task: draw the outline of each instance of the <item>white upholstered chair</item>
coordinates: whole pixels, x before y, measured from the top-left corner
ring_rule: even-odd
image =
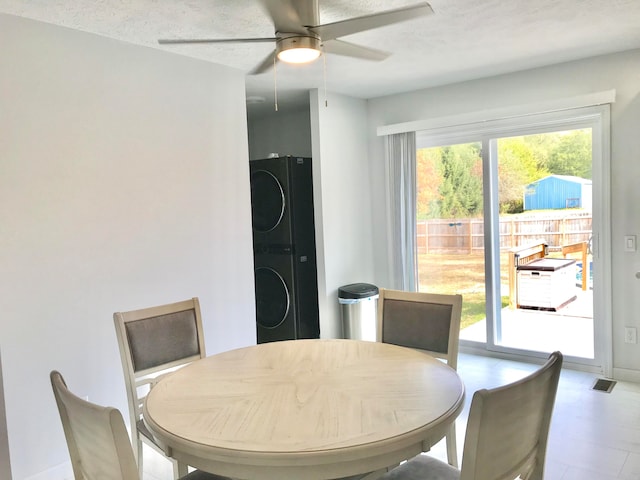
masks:
[[[511,480],[516,478],[526,480],[543,480],[548,435],[563,359],[560,352],[553,352],[543,366],[525,378],[505,386],[476,391],[472,399],[464,444],[461,471],[428,455],[418,455],[382,476],[379,480]]]
[[[143,469],[143,442],[164,455],[164,451],[156,444],[152,435],[142,420],[142,408],[144,399],[149,391],[162,375],[206,356],[205,351],[201,314],[198,298],[193,298],[184,301],[130,311],[114,313],[114,322],[120,350],[128,399],[132,437],[140,477]],[[170,459],[173,463],[175,478],[186,475],[187,466]]]
[[[443,359],[451,368],[457,369],[462,301],[462,296],[458,294],[448,295],[380,289],[378,303],[378,330],[377,339],[383,342],[422,350],[435,357]],[[453,423],[446,436],[447,455],[450,465],[458,466],[455,425]]]
[[[74,474],[75,480],[140,480],[134,455],[121,412],[113,407],[104,407],[84,400],[76,396],[68,389],[63,377],[58,371],[51,371],[50,376],[52,386],[62,423]],[[195,471],[185,476],[180,480],[223,480],[226,478],[199,471]]]

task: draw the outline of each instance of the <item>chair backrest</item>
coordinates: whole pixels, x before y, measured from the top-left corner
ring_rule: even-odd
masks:
[[[380,289],[378,303],[378,333],[377,338],[384,343],[389,343],[423,350],[438,358],[446,360],[447,364],[453,368],[457,369],[457,363],[462,301],[462,296],[458,294],[448,295]]]
[[[528,376],[511,384],[492,389],[483,389],[474,393],[469,414],[465,439],[460,480],[504,480],[518,478],[529,480],[541,480],[543,476],[548,435],[563,359],[561,352],[553,352],[543,366]]]
[[[132,431],[136,428],[136,424],[141,417],[143,401],[149,390],[162,374],[206,356],[204,344],[202,321],[198,299],[194,297],[189,300],[131,311],[114,313],[114,322],[120,350],[128,398]]]
[[[117,409],[110,407],[103,407],[81,399],[69,391],[62,375],[56,371],[52,371],[50,375],[51,383],[61,419],[70,455],[75,479],[80,480],[96,479],[111,480],[139,480],[137,466],[122,415]]]

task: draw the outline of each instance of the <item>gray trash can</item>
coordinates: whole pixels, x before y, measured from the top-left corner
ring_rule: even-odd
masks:
[[[343,325],[344,338],[371,341],[376,341],[377,327],[377,301],[379,294],[379,290],[375,285],[364,283],[355,283],[340,287],[338,291],[338,299],[341,309],[341,314]]]

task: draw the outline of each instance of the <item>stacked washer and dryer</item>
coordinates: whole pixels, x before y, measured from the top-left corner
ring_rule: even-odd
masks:
[[[319,338],[320,332],[319,326],[318,295],[313,193],[312,167],[310,158],[287,156],[250,161],[250,172],[256,305],[257,343],[306,338]]]

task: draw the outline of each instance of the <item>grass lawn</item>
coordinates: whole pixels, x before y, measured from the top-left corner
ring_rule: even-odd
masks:
[[[485,318],[485,297],[484,256],[477,254],[418,254],[419,290],[432,293],[449,294],[462,293],[463,299],[461,330]],[[502,307],[508,305],[508,291],[502,291]],[[501,276],[502,283],[508,283],[508,279],[506,269],[502,269]],[[506,265],[506,253],[505,258],[501,264]]]

